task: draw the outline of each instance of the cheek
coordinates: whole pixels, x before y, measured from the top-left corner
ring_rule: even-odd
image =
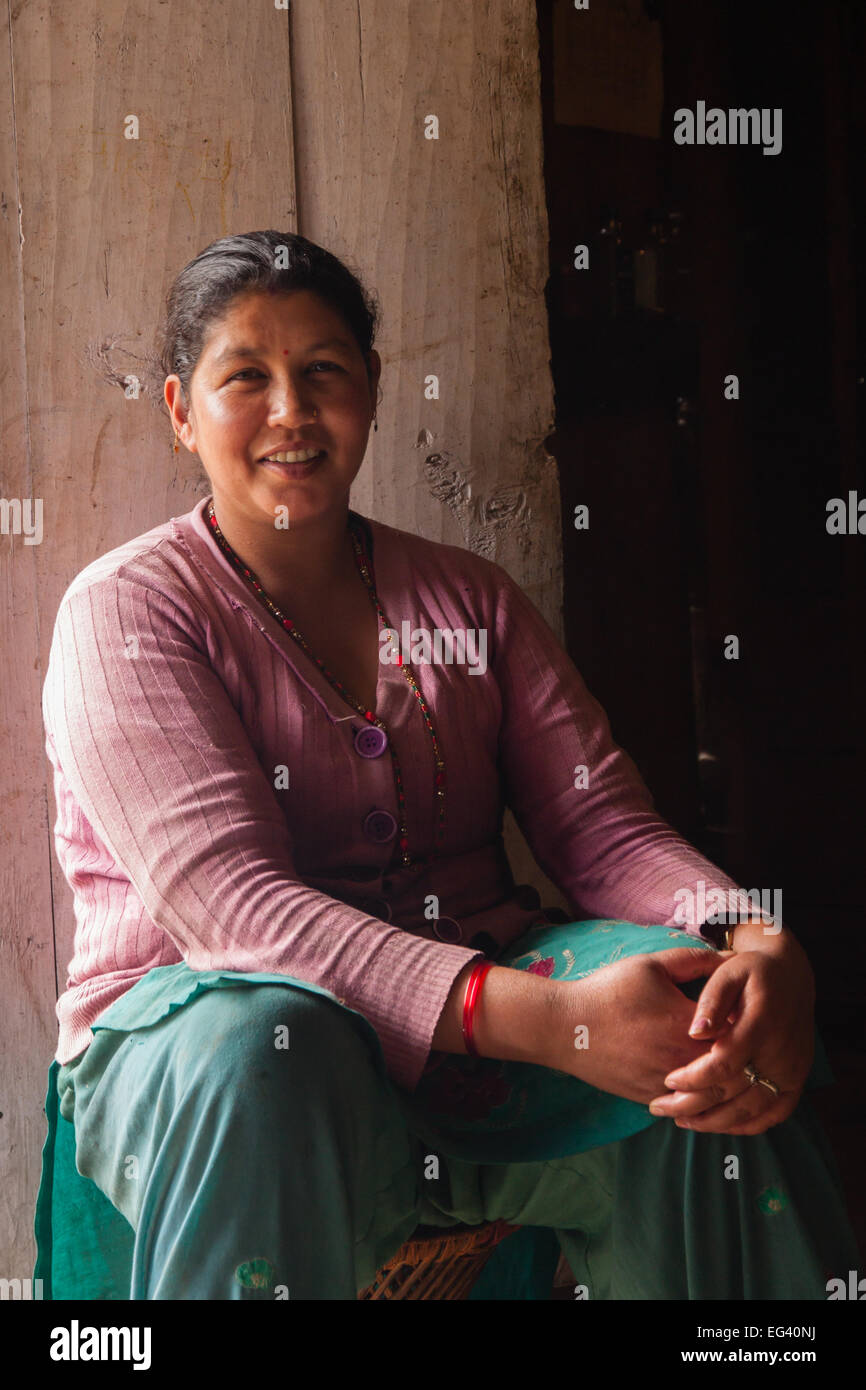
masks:
[[[371,405],[369,393],[365,384],[354,386],[346,399],[346,413],[352,417],[357,422],[358,428],[363,430],[368,422],[371,410]]]
[[[259,395],[257,404],[251,394],[245,397],[243,393],[227,394],[223,396],[213,397],[209,400],[203,418],[204,427],[212,441],[218,445],[220,440],[225,444],[231,445],[234,441],[249,434],[250,430],[259,428],[256,422],[261,411],[263,398]]]
[[[210,398],[207,405],[207,415],[213,422],[230,422],[234,419],[241,417],[248,412],[250,401],[244,401],[242,394],[229,392],[223,395],[216,395]]]

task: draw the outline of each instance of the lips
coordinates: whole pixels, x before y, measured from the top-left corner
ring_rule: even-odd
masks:
[[[300,445],[292,449],[285,448],[273,450],[267,455],[258,460],[263,463],[268,462],[287,464],[305,464],[321,457],[325,451],[315,446],[309,445]]]
[[[267,459],[260,461],[260,466],[269,472],[273,478],[278,478],[288,482],[292,481],[300,482],[317,473],[319,469],[323,468],[326,455],[322,451],[306,461],[294,462],[280,462]]]

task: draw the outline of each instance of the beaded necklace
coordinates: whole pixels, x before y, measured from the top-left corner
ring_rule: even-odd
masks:
[[[435,855],[413,858],[409,853],[404,791],[400,764],[392,738],[384,722],[357,700],[313,652],[292,620],[285,615],[271,599],[252,570],[245,566],[219,528],[211,497],[205,511],[214,537],[235,568],[246,578],[269,611],[318,666],[323,675],[346,703],[352,706],[364,719],[384,732],[392,761],[398,808],[398,846],[403,867],[420,870],[433,861]],[[436,800],[434,839],[437,852],[442,846],[445,817],[445,766],[427,703],[408,665],[400,656],[397,662],[419,703],[432,743],[435,767],[434,781]],[[347,520],[357,566],[389,639],[394,632],[376,593],[372,559],[367,550],[363,527],[350,511]]]

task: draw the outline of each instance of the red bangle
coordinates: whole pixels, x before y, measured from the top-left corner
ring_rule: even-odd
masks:
[[[469,979],[464,1000],[462,1028],[464,1041],[467,1053],[474,1056],[480,1056],[473,1040],[473,1027],[474,1015],[484,978],[495,963],[489,960],[484,960],[476,965]]]

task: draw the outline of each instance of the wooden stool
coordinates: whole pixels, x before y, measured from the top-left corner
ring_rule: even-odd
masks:
[[[491,1253],[504,1238],[519,1228],[501,1220],[476,1226],[460,1225],[448,1228],[418,1226],[412,1236],[378,1272],[372,1284],[358,1294],[360,1300],[384,1299],[459,1300],[466,1298]]]

